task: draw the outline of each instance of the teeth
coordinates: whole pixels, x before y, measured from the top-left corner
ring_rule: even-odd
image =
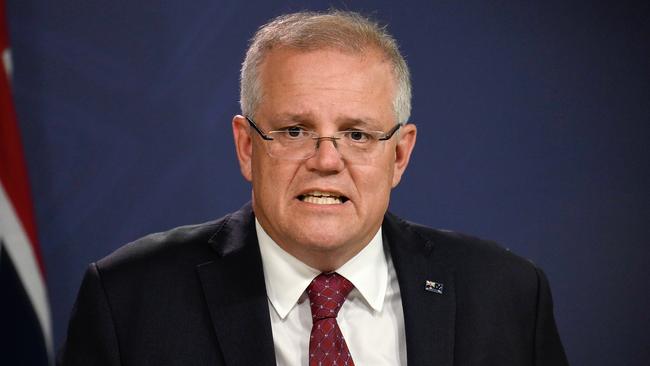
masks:
[[[342,203],[341,199],[337,197],[327,196],[318,197],[309,195],[305,195],[303,201],[308,203],[325,205],[338,204]]]
[[[302,197],[303,202],[315,204],[329,205],[334,204],[340,204],[343,202],[340,196],[336,195],[336,194],[318,191],[315,191],[304,194]]]

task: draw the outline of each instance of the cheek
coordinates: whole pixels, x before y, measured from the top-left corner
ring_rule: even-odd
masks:
[[[357,168],[352,171],[353,178],[356,183],[356,189],[362,197],[366,197],[366,199],[381,200],[388,197],[392,186],[393,176],[393,166],[384,162]],[[367,204],[372,204],[372,202],[368,202]]]
[[[266,198],[273,197],[280,199],[289,189],[291,181],[296,169],[293,165],[288,162],[275,160],[265,155],[253,160],[253,188],[260,196],[266,192]],[[271,195],[268,193],[274,193]]]

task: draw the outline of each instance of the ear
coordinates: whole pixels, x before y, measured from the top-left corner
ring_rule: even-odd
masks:
[[[393,175],[392,188],[396,187],[399,183],[403,174],[407,168],[411,154],[414,148],[416,141],[417,129],[415,125],[409,123],[401,127],[399,132],[398,139],[395,149],[395,161]]]
[[[240,167],[240,170],[245,179],[252,183],[252,145],[253,143],[251,134],[249,124],[245,117],[241,115],[237,115],[233,117],[232,124],[232,128],[236,151]]]

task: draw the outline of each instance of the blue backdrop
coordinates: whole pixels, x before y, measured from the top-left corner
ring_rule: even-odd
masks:
[[[554,290],[557,321],[572,365],[647,365],[650,358],[649,271],[650,203],[649,195],[650,49],[649,2],[539,1],[289,1],[83,1],[9,0],[8,7],[14,56],[14,91],[32,184],[41,244],[44,252],[57,347],[61,344],[71,307],[86,265],[127,242],[152,231],[213,219],[237,208],[250,197],[250,187],[238,173],[230,129],[231,116],[238,113],[238,71],[248,39],[262,22],[285,11],[334,7],[363,11],[389,24],[412,69],[414,89],[413,122],[419,126],[418,141],[410,169],[392,197],[391,210],[413,221],[494,239],[545,268]]]

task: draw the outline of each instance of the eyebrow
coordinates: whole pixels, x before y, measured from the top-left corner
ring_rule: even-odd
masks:
[[[342,118],[341,121],[340,126],[346,128],[361,128],[365,130],[382,130],[378,127],[382,125],[380,122],[374,119],[370,118]]]
[[[340,117],[335,119],[336,123],[341,130],[356,128],[367,130],[373,130],[380,131],[381,129],[382,123],[374,118],[368,117],[352,118],[354,117]],[[274,124],[285,122],[293,122],[303,124],[307,127],[315,128],[314,118],[312,113],[308,112],[306,113],[281,113],[274,115],[269,118],[269,123]]]
[[[273,115],[268,119],[270,123],[276,122],[274,123],[283,122],[294,122],[306,124],[310,124],[310,121],[314,121],[311,113],[300,114],[288,113],[281,113],[279,114]]]

